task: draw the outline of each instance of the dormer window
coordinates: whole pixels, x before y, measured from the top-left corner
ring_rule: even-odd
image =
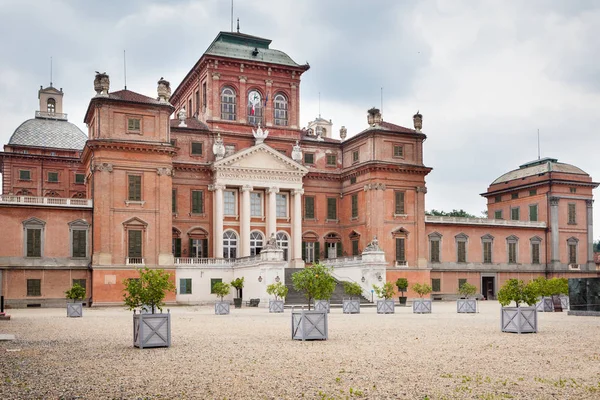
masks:
[[[56,103],[55,99],[51,98],[50,97],[47,101],[47,112],[52,114],[56,112]]]

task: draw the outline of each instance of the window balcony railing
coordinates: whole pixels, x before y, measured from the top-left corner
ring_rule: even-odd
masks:
[[[230,266],[234,263],[232,259],[215,258],[206,258],[184,257],[175,257],[175,265],[181,265],[206,266],[210,265],[212,266],[216,265],[225,266]]]
[[[396,260],[395,263],[395,267],[408,267],[408,265],[407,261]]]
[[[29,205],[41,206],[58,207],[88,208],[93,208],[93,202],[91,199],[71,198],[45,197],[27,196],[23,196],[0,194],[0,204]]]
[[[127,257],[126,260],[126,265],[144,265],[145,263],[144,258],[140,257]]]

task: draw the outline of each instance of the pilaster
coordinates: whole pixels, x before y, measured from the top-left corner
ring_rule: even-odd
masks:
[[[279,188],[275,187],[267,188],[268,198],[268,202],[269,204],[267,218],[267,226],[266,237],[269,238],[271,234],[276,233],[276,225],[277,220],[276,207],[276,196],[279,192]]]
[[[294,204],[293,207],[292,239],[292,250],[291,255],[292,259],[292,263],[291,267],[296,268],[304,267],[304,262],[302,259],[301,249],[302,243],[302,220],[301,216],[302,212],[302,203],[301,201],[304,190],[302,189],[296,189],[292,191]]]
[[[253,189],[253,187],[249,185],[245,185],[241,188],[242,196],[241,208],[240,217],[241,255],[243,257],[251,256],[250,255],[250,193]]]
[[[550,219],[551,241],[551,264],[550,266],[552,270],[558,270],[560,267],[559,242],[559,210],[558,210],[560,198],[553,196],[549,198],[550,206]]]

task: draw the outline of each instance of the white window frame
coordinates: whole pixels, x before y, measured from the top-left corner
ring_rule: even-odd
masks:
[[[315,242],[305,242],[305,258],[306,258],[305,262],[307,263],[311,263],[315,262]]]
[[[238,253],[239,235],[234,230],[228,229],[223,234],[222,242],[223,246],[223,258],[228,259],[234,259],[238,257]],[[231,249],[235,249],[235,257],[231,257],[232,253],[231,254]],[[226,235],[230,235],[228,234],[233,233],[233,237],[229,236],[226,239]],[[225,257],[225,252],[227,249],[227,257]],[[228,241],[226,244],[226,240]]]
[[[237,192],[234,190],[230,190],[228,189],[223,191],[223,215],[226,216],[237,216]],[[226,197],[227,197],[227,193],[231,193],[233,197],[233,210],[227,208],[228,205]]]
[[[281,248],[284,252],[284,260],[287,261],[289,260],[289,242],[290,238],[287,232],[283,231],[279,231],[276,235],[276,242],[279,248]]]
[[[255,230],[250,233],[249,243],[250,247],[250,255],[253,256],[260,254],[260,252],[264,246],[265,241],[265,237],[263,233],[261,231]]]
[[[264,193],[260,191],[252,191],[250,194],[250,216],[253,217],[263,217],[264,215]],[[258,196],[258,205],[256,202],[256,196]],[[256,211],[258,207],[258,214]],[[254,197],[254,203],[253,200],[253,195]]]
[[[290,218],[289,217],[289,203],[288,199],[289,199],[288,193],[277,193],[276,196],[276,217],[282,219]],[[279,212],[284,208],[285,210],[285,215],[283,215]],[[283,199],[284,204],[280,204],[282,199]]]

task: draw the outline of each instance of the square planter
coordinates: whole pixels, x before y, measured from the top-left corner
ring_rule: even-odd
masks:
[[[537,311],[535,306],[529,307],[502,307],[501,312],[501,328],[502,332],[523,333],[537,333]]]
[[[542,297],[540,301],[538,303],[537,302],[535,307],[538,312],[553,312],[554,310],[554,306],[552,297]]]
[[[314,307],[315,311],[327,311],[328,314],[330,311],[330,301],[328,300],[315,300],[314,303]]]
[[[133,313],[133,325],[134,347],[141,348],[139,349],[154,347],[171,347],[171,328],[170,313],[162,314]]]
[[[559,297],[562,305],[563,310],[569,310],[569,297],[562,295]]]
[[[382,300],[377,300],[377,313],[379,314],[383,314],[394,313],[395,311],[395,304],[393,299],[384,299]]]
[[[360,300],[356,299],[343,299],[342,307],[344,315],[345,314],[356,314],[360,313]]]
[[[313,310],[309,311],[305,310],[300,310],[296,311],[292,308],[292,322],[291,326],[292,338],[294,340],[328,340],[328,316],[326,310],[319,311]]]
[[[77,302],[71,303],[67,302],[67,317],[82,317],[82,315],[83,303],[79,302]]]
[[[432,300],[424,299],[415,299],[413,302],[413,313],[431,313],[432,309]]]
[[[283,313],[284,311],[284,301],[282,300],[269,300],[269,312],[272,313]]]
[[[477,313],[477,300],[475,299],[458,299],[457,302],[457,313]]]
[[[230,313],[230,306],[229,302],[225,301],[218,301],[216,302],[215,303],[215,314],[218,315],[226,315]]]

